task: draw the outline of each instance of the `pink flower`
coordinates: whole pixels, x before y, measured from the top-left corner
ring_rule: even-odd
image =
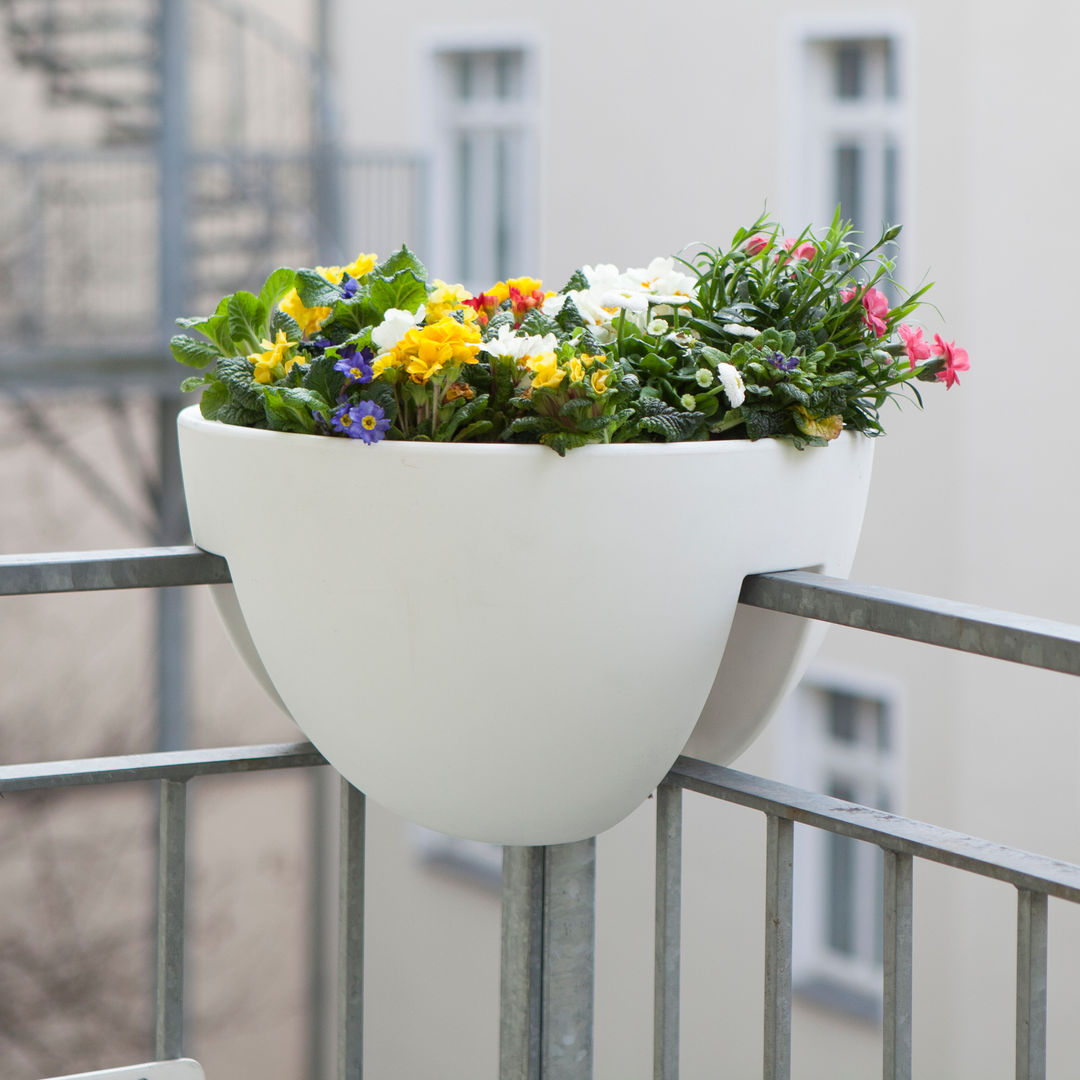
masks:
[[[879,337],[885,334],[887,328],[885,318],[888,314],[889,310],[887,299],[884,294],[873,288],[868,288],[861,299],[866,312],[863,322]]]
[[[745,241],[744,246],[745,250],[751,255],[757,255],[769,245],[770,238],[762,234],[756,234]]]
[[[809,242],[805,242],[795,247],[796,242],[794,238],[788,238],[783,243],[784,250],[790,253],[791,258],[803,260],[809,260],[815,257],[817,252],[815,246]],[[774,257],[774,261],[778,263],[783,259],[786,263],[787,259],[778,251]]]
[[[879,337],[885,333],[887,328],[885,318],[888,314],[889,310],[887,299],[881,292],[873,288],[868,288],[862,296],[862,304],[866,310],[863,321]],[[840,299],[845,304],[857,295],[857,287],[847,287],[840,290]]]
[[[939,334],[935,334],[933,351],[936,356],[943,357],[945,361],[945,368],[936,375],[937,380],[945,382],[947,390],[959,382],[956,372],[969,370],[969,357],[967,351],[955,345],[955,341],[946,343]]]
[[[914,370],[918,361],[928,359],[931,354],[930,344],[922,339],[923,331],[921,327],[913,329],[905,324],[901,324],[898,329],[899,333],[905,344],[911,370]]]

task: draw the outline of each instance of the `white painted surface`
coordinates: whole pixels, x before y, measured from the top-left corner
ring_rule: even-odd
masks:
[[[852,557],[866,497],[872,442],[854,436],[801,452],[778,440],[580,447],[562,459],[544,447],[384,442],[371,447],[344,440],[243,429],[204,420],[193,406],[180,416],[180,443],[189,512],[195,542],[228,558],[246,630],[291,716],[338,770],[375,800],[418,823],[469,839],[522,844],[567,842],[602,832],[629,814],[654,788],[685,744],[713,690],[697,739],[716,760],[728,761],[757,733],[783,688],[803,639],[755,638],[740,645],[740,663],[717,674],[743,578],[748,573],[811,566],[843,569]]]
[[[200,1065],[191,1059],[176,1060],[115,1068],[51,1078],[51,1080],[204,1080],[204,1072]]]

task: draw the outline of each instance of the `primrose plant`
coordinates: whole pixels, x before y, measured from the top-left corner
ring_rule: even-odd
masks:
[[[837,216],[820,237],[806,229],[792,238],[764,217],[737,232],[728,248],[704,248],[623,271],[610,264],[584,265],[559,292],[545,291],[540,280],[525,277],[499,282],[478,295],[429,276],[420,261],[406,247],[382,261],[366,253],[347,266],[274,270],[257,294],[240,291],[224,297],[210,317],[179,320],[185,331],[170,342],[175,359],[202,372],[183,381],[184,390],[201,389],[201,411],[208,420],[285,432],[352,438],[371,445],[385,439],[540,443],[560,453],[587,444],[776,437],[804,446],[827,444],[846,428],[871,436],[881,434],[880,408],[903,393],[922,403],[915,382],[939,381],[950,389],[970,364],[965,350],[912,323],[929,285],[891,305],[883,289],[893,266],[886,254],[900,232],[890,227],[864,252],[853,243],[851,226]]]

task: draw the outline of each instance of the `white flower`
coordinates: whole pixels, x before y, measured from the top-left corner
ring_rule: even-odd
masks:
[[[752,327],[736,323],[728,323],[723,326],[723,330],[731,335],[752,338],[757,337],[761,332]]]
[[[600,301],[601,306],[606,308],[617,307],[635,313],[641,314],[647,312],[649,305],[649,300],[644,294],[627,291],[609,290],[602,295]]]
[[[710,386],[714,380],[713,372],[707,367],[702,367],[697,370],[695,374],[696,381],[701,387],[706,388]]]
[[[557,347],[557,341],[553,332],[543,336],[520,334],[509,325],[501,325],[497,338],[479,345],[480,351],[485,351],[495,356],[512,358],[516,360],[523,360],[528,357],[554,352]]]
[[[557,293],[544,299],[541,309],[543,314],[552,317],[560,313],[568,297],[566,293]]]
[[[671,333],[667,335],[668,339],[677,345],[685,348],[691,346],[697,335],[693,332],[679,330]]]
[[[397,346],[409,330],[423,322],[425,315],[425,307],[421,306],[416,313],[394,308],[388,309],[384,314],[382,323],[371,331],[371,339],[381,352],[388,352]]]
[[[725,393],[732,408],[738,408],[745,399],[745,385],[739,372],[732,364],[720,362],[717,366],[717,375],[721,382]]]
[[[647,332],[653,336],[659,336],[667,332],[669,328],[668,322],[661,318],[653,318],[648,324],[646,328]]]
[[[634,268],[628,269],[625,276],[639,283],[641,287],[662,302],[673,303],[684,303],[691,298],[696,289],[698,279],[675,268],[675,260],[671,257],[655,257],[646,268]]]
[[[695,395],[688,393],[682,396],[680,400],[683,406],[689,411],[693,411],[696,407],[696,400]]]

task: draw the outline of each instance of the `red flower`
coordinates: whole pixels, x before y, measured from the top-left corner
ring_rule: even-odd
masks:
[[[945,362],[944,369],[936,374],[937,380],[945,382],[947,390],[959,382],[956,372],[969,370],[969,357],[967,351],[955,345],[955,341],[946,343],[939,334],[935,334],[933,351],[936,356],[943,357]]]
[[[762,234],[756,234],[745,241],[744,246],[745,250],[751,255],[756,255],[761,253],[770,243],[770,238]]]
[[[923,331],[921,327],[913,329],[905,324],[901,324],[898,329],[899,333],[905,344],[911,370],[914,370],[918,361],[928,359],[931,354],[930,344],[922,339]]]
[[[796,242],[794,238],[789,238],[784,241],[783,246],[786,252],[790,252],[791,258],[798,259],[809,260],[814,258],[817,253],[816,247],[811,242],[805,242],[795,247]],[[781,258],[779,251],[775,257],[775,261],[779,262]]]
[[[489,320],[490,315],[497,307],[499,303],[498,298],[491,294],[480,293],[478,296],[462,300],[462,304],[473,308],[477,313],[477,321],[481,327],[486,326]]]
[[[538,289],[528,294],[523,293],[513,286],[509,286],[509,293],[516,326],[531,309],[541,306],[545,299],[542,290]]]

